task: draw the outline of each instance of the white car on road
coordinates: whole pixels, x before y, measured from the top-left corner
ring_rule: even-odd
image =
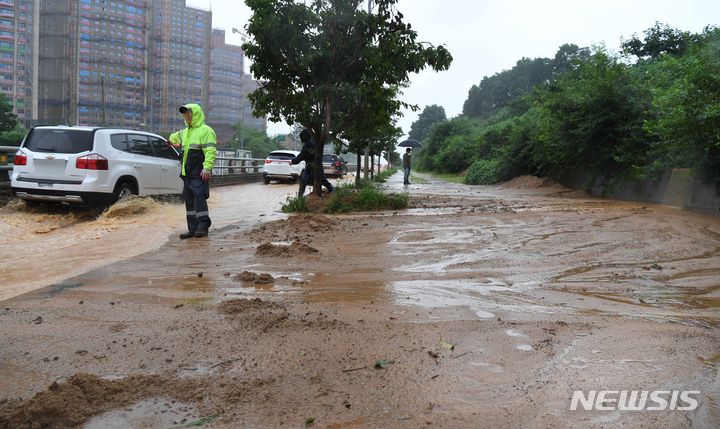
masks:
[[[14,195],[22,200],[90,204],[110,204],[126,196],[134,195],[182,194],[183,183],[179,176],[181,167],[178,152],[159,135],[127,129],[88,127],[48,126],[37,126],[30,130],[15,155],[13,170],[11,176],[11,188]]]
[[[292,165],[290,161],[301,152],[289,150],[277,150],[270,153],[264,162],[263,171],[264,184],[269,184],[271,180],[288,181],[297,181],[297,180],[305,166],[304,160],[298,164]]]

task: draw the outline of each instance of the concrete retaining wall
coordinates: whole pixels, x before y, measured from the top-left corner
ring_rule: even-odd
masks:
[[[561,182],[573,188],[588,188],[587,184],[591,183],[588,190],[594,196],[604,197],[630,201],[647,201],[712,214],[720,217],[720,191],[715,184],[705,182],[690,169],[682,169],[678,168],[668,172],[658,180],[643,180],[619,182],[609,187],[605,177],[599,177],[592,179],[586,177],[569,177],[561,178]]]

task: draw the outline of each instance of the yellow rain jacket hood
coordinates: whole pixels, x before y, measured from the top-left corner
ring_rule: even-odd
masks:
[[[186,123],[187,128],[177,132],[177,137],[182,145],[183,152],[182,171],[182,176],[197,176],[203,169],[212,171],[216,155],[217,145],[217,139],[214,130],[209,126],[205,124],[205,118],[204,113],[200,105],[192,103],[181,106],[192,111],[192,119],[190,124]]]

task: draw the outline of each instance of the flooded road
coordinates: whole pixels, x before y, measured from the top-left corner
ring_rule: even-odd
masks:
[[[99,209],[57,207],[45,206],[35,209],[26,208],[23,202],[17,201],[0,209],[0,231],[5,239],[0,242],[0,270],[3,274],[3,283],[0,287],[0,301],[62,280],[82,273],[156,249],[186,230],[184,205],[179,198],[172,202],[159,202],[150,198],[136,198],[114,205],[104,213]],[[209,202],[214,230],[232,224],[245,225],[279,217],[280,204],[298,189],[293,185],[275,184],[268,186],[259,184],[252,184],[213,188]]]
[[[420,177],[406,188],[397,174],[387,184],[388,189],[410,193],[412,208],[402,211],[335,216],[279,214],[280,203],[297,188],[290,185],[244,185],[217,192],[210,204],[214,227],[209,238],[181,241],[175,235],[183,229],[181,205],[164,205],[116,222],[138,239],[157,233],[157,243],[111,264],[101,263],[72,277],[58,277],[51,286],[2,302],[0,310],[0,428],[42,421],[63,422],[56,427],[132,427],[164,410],[172,416],[158,425],[201,422],[209,427],[304,427],[310,419],[318,427],[683,427],[712,428],[720,426],[720,275],[720,222],[718,218],[662,206],[595,199],[534,178],[522,178],[501,186],[462,186]],[[621,410],[617,407],[570,410],[572,396],[601,390],[667,392],[663,409]],[[670,392],[692,392],[698,407],[681,410]],[[28,241],[45,240],[65,228],[38,235],[27,223]],[[105,222],[102,218],[69,226],[95,225]],[[95,252],[116,253],[97,244]],[[101,391],[104,401],[87,401]],[[30,282],[35,274],[15,275]]]

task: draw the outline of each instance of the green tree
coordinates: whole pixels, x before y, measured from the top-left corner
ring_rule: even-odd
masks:
[[[443,107],[436,105],[431,105],[425,107],[425,108],[418,118],[412,125],[408,135],[410,139],[421,141],[427,137],[430,133],[432,126],[436,124],[447,120],[445,111]]]
[[[642,66],[640,74],[652,76],[650,83],[654,94],[651,108],[648,109],[645,128],[655,138],[650,151],[652,162],[648,167],[651,174],[656,175],[674,167],[699,168],[707,179],[714,180],[720,185],[720,28],[708,28],[698,38],[697,42],[688,47],[686,55],[679,58],[665,57],[655,63]]]
[[[581,48],[574,44],[562,44],[558,50],[554,58],[551,62],[552,69],[554,75],[559,75],[575,67],[575,64],[579,61],[585,61],[589,59],[591,55],[590,49],[586,47]]]
[[[12,103],[7,98],[4,94],[0,94],[0,132],[6,132],[15,130],[18,124],[16,115],[12,111]]]
[[[289,124],[297,122],[309,128],[314,135],[319,149],[315,151],[316,168],[321,168],[322,150],[325,143],[344,132],[357,137],[361,131],[357,125],[350,123],[357,115],[352,114],[358,109],[362,110],[360,117],[365,117],[372,107],[388,110],[382,116],[388,125],[395,113],[406,104],[395,99],[398,89],[409,82],[409,73],[418,72],[428,66],[438,71],[447,69],[453,58],[444,47],[416,42],[417,34],[396,8],[397,0],[376,0],[377,12],[369,13],[363,10],[364,0],[312,0],[307,5],[290,0],[245,0],[253,13],[245,30],[253,38],[242,47],[253,63],[251,70],[260,83],[260,87],[249,96],[255,111],[260,115],[268,114],[273,121],[285,120]],[[383,127],[376,121],[365,128],[369,134],[376,134]],[[320,192],[319,175],[315,175],[315,192]],[[391,97],[387,102],[376,102]],[[352,133],[345,130],[354,127]]]
[[[534,147],[534,159],[542,172],[557,174],[570,171],[581,172],[591,175],[601,174],[614,175],[642,162],[648,146],[648,137],[643,128],[643,113],[649,106],[649,94],[637,85],[627,66],[618,61],[615,57],[600,49],[587,61],[579,63],[577,68],[566,73],[539,93],[539,102],[543,115],[542,123],[544,138]]]
[[[271,151],[282,149],[282,146],[276,141],[270,138],[263,132],[254,128],[245,127],[244,132],[240,133],[239,124],[235,126],[236,130],[232,140],[224,147],[234,149],[242,149],[251,151],[253,158],[265,158]],[[243,143],[241,144],[240,138],[241,133],[243,137]]]
[[[0,132],[0,146],[19,146],[28,131],[25,128],[18,124],[16,128],[10,131]]]
[[[460,117],[447,121],[436,124],[432,129],[430,134],[424,141],[423,149],[417,153],[417,160],[413,160],[414,165],[422,169],[442,171],[449,171],[441,164],[442,160],[437,159],[437,155],[442,152],[448,141],[452,137],[457,135],[466,136],[471,136],[477,133],[480,127],[477,122],[464,117]]]
[[[508,105],[518,97],[529,92],[535,86],[546,83],[551,79],[553,72],[553,64],[548,58],[521,58],[512,69],[500,72],[490,77],[484,77],[478,86],[473,85],[469,91],[468,97],[463,106],[463,115],[472,118],[487,118],[500,109]]]
[[[656,22],[654,26],[644,31],[645,38],[642,40],[636,35],[627,40],[621,41],[621,47],[625,53],[634,55],[642,59],[653,58],[657,58],[664,54],[677,55],[683,54],[691,40],[690,34],[670,27],[669,25]]]

